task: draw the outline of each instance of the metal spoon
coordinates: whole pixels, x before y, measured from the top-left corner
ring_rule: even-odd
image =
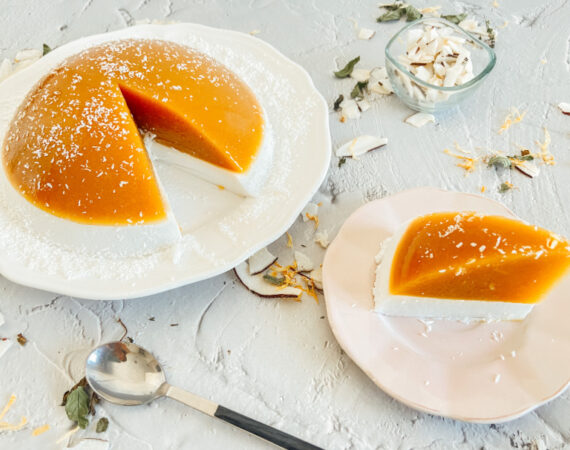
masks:
[[[93,391],[104,399],[113,403],[124,405],[137,405],[144,404],[163,396],[172,398],[210,416],[219,418],[272,443],[287,449],[304,450],[323,450],[318,447],[203,398],[168,384],[162,369],[154,356],[144,349],[132,343],[116,342],[111,342],[95,348],[87,358],[86,369],[86,378]]]

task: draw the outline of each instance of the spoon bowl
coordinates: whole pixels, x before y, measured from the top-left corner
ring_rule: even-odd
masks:
[[[89,384],[96,393],[107,401],[124,405],[138,405],[146,403],[165,394],[164,390],[166,378],[159,363],[152,354],[135,344],[122,342],[115,342],[100,346],[93,350],[88,357],[86,365],[86,378]]]

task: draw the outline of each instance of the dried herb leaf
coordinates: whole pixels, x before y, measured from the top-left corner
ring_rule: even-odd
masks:
[[[271,284],[278,286],[282,286],[285,282],[285,278],[283,277],[276,277],[269,274],[264,274],[263,279]]]
[[[344,99],[344,96],[341,94],[335,101],[333,105],[333,109],[334,111],[338,111],[340,109],[340,105]]]
[[[347,63],[345,67],[338,71],[334,72],[335,77],[340,78],[345,78],[349,76],[352,72],[354,68],[354,67],[360,60],[360,56],[357,56],[357,57]]]
[[[462,13],[464,14],[450,15],[443,15],[440,17],[451,22],[457,25],[461,22],[467,17],[467,13]]]
[[[413,21],[419,19],[424,16],[420,13],[421,12],[411,5],[409,5],[405,8],[406,20],[408,22]]]
[[[488,160],[488,166],[491,167],[493,166],[497,168],[511,168],[512,164],[509,158],[505,156],[499,155],[495,155]]]
[[[379,17],[377,18],[377,22],[385,22],[396,21],[400,19],[405,13],[406,15],[406,8],[399,7],[396,9],[390,10]]]
[[[67,415],[70,420],[76,422],[80,428],[85,429],[89,422],[87,416],[90,410],[90,401],[89,396],[83,387],[84,386],[78,386],[67,395],[65,406],[65,410]]]
[[[510,157],[521,161],[530,161],[534,160],[534,156],[529,152],[529,153],[523,154],[521,151],[521,155],[517,155]]]
[[[358,98],[362,99],[366,90],[368,84],[368,80],[363,82],[357,82],[352,91],[351,92],[351,98]]]
[[[486,29],[488,36],[488,43],[491,48],[494,48],[495,46],[495,40],[496,34],[495,36],[495,31],[491,28],[489,20],[486,20]]]
[[[52,51],[52,49],[48,44],[44,43],[43,45],[42,56],[46,56],[45,55]]]
[[[400,2],[395,2],[397,3],[390,4],[386,4],[380,5],[380,8],[382,8],[388,11],[393,11],[402,8],[402,3]]]
[[[26,345],[27,341],[27,338],[24,337],[22,333],[19,333],[16,339],[18,343],[22,346]]]
[[[107,418],[103,417],[99,419],[96,425],[96,432],[99,433],[105,432],[107,429],[109,424],[109,420]]]
[[[512,189],[513,187],[512,183],[504,182],[500,185],[499,189],[499,193],[504,193]]]
[[[338,168],[341,168],[346,162],[347,157],[344,156],[340,158],[338,164]]]

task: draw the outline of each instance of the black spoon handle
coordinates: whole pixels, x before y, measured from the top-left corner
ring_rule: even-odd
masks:
[[[281,447],[286,449],[295,450],[323,450],[323,449],[300,439],[271,427],[241,414],[219,405],[215,411],[214,416],[246,431]]]

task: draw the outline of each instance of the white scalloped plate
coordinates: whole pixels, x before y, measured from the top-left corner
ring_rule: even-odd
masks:
[[[109,300],[146,296],[212,277],[231,269],[256,251],[273,241],[285,232],[319,187],[328,169],[331,151],[327,104],[314,86],[306,71],[261,40],[239,32],[217,29],[195,24],[145,25],[77,40],[55,50],[15,76],[35,76],[33,71],[46,70],[58,64],[71,50],[77,52],[88,46],[111,40],[134,37],[167,39],[176,35],[176,42],[186,44],[212,56],[240,75],[252,88],[265,110],[272,127],[276,152],[267,185],[259,198],[242,198],[169,167],[156,164],[157,170],[183,232],[183,243],[171,249],[147,257],[127,260],[113,260],[74,254],[54,248],[9,221],[9,206],[0,207],[0,233],[10,227],[9,235],[0,236],[0,273],[7,278],[24,285],[82,298]]]
[[[562,393],[570,381],[570,328],[567,321],[570,316],[570,277],[566,277],[522,322],[466,323],[436,319],[429,330],[424,323],[414,318],[388,317],[373,312],[372,290],[375,270],[374,258],[379,249],[379,243],[393,233],[401,223],[416,216],[438,211],[468,210],[514,217],[512,212],[499,203],[477,195],[444,191],[432,188],[422,188],[408,191],[364,205],[348,218],[327,251],[323,265],[323,284],[329,322],[340,345],[353,360],[382,390],[410,407],[429,413],[471,422],[494,423],[515,419]]]

